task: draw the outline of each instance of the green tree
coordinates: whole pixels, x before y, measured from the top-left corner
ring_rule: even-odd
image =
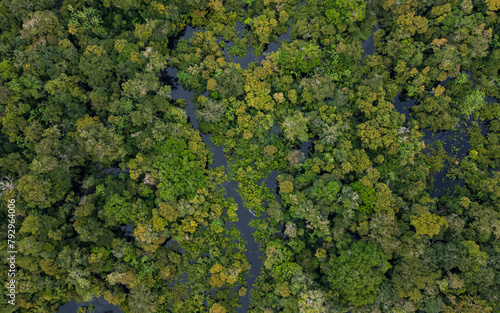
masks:
[[[101,162],[105,164],[109,164],[114,161],[123,159],[126,154],[126,151],[123,146],[123,137],[101,123],[98,116],[91,117],[86,115],[77,121],[77,141],[82,148],[84,149],[94,162]]]
[[[186,143],[183,139],[176,139],[171,137],[165,142],[157,145],[156,151],[158,156],[153,163],[153,166],[158,169],[161,181],[158,186],[160,198],[167,201],[171,200],[175,200],[179,198],[191,199],[195,196],[198,189],[202,189],[207,187],[207,183],[204,168],[206,163],[198,156],[189,149]],[[196,144],[202,144],[200,141]]]
[[[337,26],[340,31],[344,31],[348,25],[355,22],[364,20],[365,16],[366,2],[361,0],[352,1],[346,0],[326,0],[326,16],[333,24]]]
[[[303,141],[308,141],[308,132],[307,123],[309,120],[309,118],[304,116],[302,112],[298,111],[294,111],[296,112],[291,116],[286,117],[282,124],[282,127],[285,138],[290,141],[300,140]]]
[[[360,199],[363,204],[359,206],[359,210],[364,213],[370,214],[372,211],[374,206],[377,199],[375,195],[375,189],[364,186],[361,182],[358,181],[358,182],[351,184],[352,189],[357,193]]]
[[[486,105],[486,103],[484,99],[486,94],[482,91],[478,90],[474,90],[473,92],[469,94],[463,99],[459,100],[459,106],[461,113],[467,116],[470,116],[471,114],[476,112]]]
[[[384,274],[392,267],[388,261],[388,259],[381,251],[378,247],[358,241],[354,243],[346,249],[340,251],[338,255],[333,255],[329,262],[328,279],[331,288],[340,294],[342,300],[357,306],[373,303],[377,294],[378,289],[384,278]]]
[[[488,306],[486,301],[477,298],[477,296],[466,295],[458,297],[458,298],[452,295],[447,295],[451,303],[450,305],[443,304],[442,308],[444,313],[460,312],[469,313],[491,312],[494,310],[489,306]]]

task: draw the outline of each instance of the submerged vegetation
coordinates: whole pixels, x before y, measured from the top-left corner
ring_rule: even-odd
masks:
[[[16,305],[1,297],[2,312],[54,312],[66,301],[88,302],[99,295],[125,312],[237,312],[244,297],[251,297],[248,312],[427,312],[500,312],[500,108],[499,99],[500,41],[499,1],[495,0],[438,0],[434,1],[264,0],[171,0],[35,1],[1,0],[0,5],[0,186],[2,194],[0,217],[6,221],[8,200],[16,200]],[[246,279],[251,263],[243,235],[232,223],[243,209],[257,215],[250,222],[263,255],[261,273],[252,287]],[[229,166],[216,167],[205,134],[215,146],[222,147]],[[227,181],[236,181],[244,206],[239,206],[224,190]],[[193,94],[192,99],[173,99],[174,79]],[[279,172],[276,193],[262,181],[275,171]],[[397,97],[414,104],[403,115],[393,103]],[[364,56],[361,42],[371,36],[376,52]],[[235,63],[249,51],[260,58],[248,65]],[[1,224],[1,250],[7,251],[7,223]],[[449,190],[435,193],[442,185],[437,176],[455,182]],[[1,262],[0,276],[8,282],[8,262]],[[195,106],[196,116],[187,116],[187,102]],[[178,77],[167,77],[166,68],[176,68]],[[187,38],[180,37],[187,28],[194,32]],[[268,48],[282,38],[277,49]]]

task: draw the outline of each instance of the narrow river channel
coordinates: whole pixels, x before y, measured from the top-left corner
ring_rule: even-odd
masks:
[[[260,269],[262,265],[263,252],[259,249],[259,245],[255,240],[253,235],[254,229],[249,226],[249,222],[255,217],[248,209],[244,207],[242,199],[238,192],[238,181],[224,182],[221,187],[225,188],[227,198],[233,198],[238,205],[238,221],[227,225],[227,228],[236,227],[239,231],[243,240],[247,241],[245,254],[251,265],[251,268],[246,278],[248,291],[244,297],[240,298],[242,305],[237,312],[247,312],[250,302],[251,287],[260,273]],[[194,92],[185,90],[182,85],[176,82],[177,69],[173,68],[168,68],[166,72],[169,83],[172,87],[171,95],[174,100],[181,99],[185,99],[186,103],[185,111],[190,122],[195,130],[198,130],[198,122],[196,118],[196,110],[192,100]],[[201,134],[202,140],[213,154],[214,163],[210,167],[215,168],[221,166],[225,166],[227,174],[228,168],[227,160],[222,147],[215,146],[210,139],[211,135]],[[276,180],[276,175],[273,179]]]
[[[260,273],[263,262],[264,253],[259,249],[259,245],[255,240],[254,235],[255,229],[249,226],[249,222],[256,218],[244,205],[238,190],[238,181],[228,181],[219,186],[226,189],[226,198],[233,198],[238,205],[238,222],[228,222],[227,228],[234,227],[239,230],[241,237],[246,243],[246,256],[251,265],[251,269],[245,277],[248,291],[244,297],[240,297],[242,306],[236,310],[241,313],[248,312],[252,287]],[[459,158],[465,156],[469,148],[468,139],[465,128],[466,124],[461,124],[457,129],[444,132],[434,133],[423,129],[425,136],[421,139],[427,144],[431,144],[437,140],[442,141],[446,152],[455,155]],[[198,131],[198,122],[196,116],[196,109],[192,100],[195,93],[184,89],[177,81],[177,69],[170,67],[163,72],[162,79],[163,83],[172,87],[171,97],[175,100],[182,99],[186,101],[186,114],[194,129]],[[229,55],[228,51],[231,44],[226,46],[225,55],[228,60],[239,64],[243,70],[252,62],[259,62],[263,60],[266,52],[273,52],[278,50],[282,41],[290,38],[290,26],[288,32],[278,38],[281,42],[269,44],[262,55],[256,56],[248,49],[246,55],[240,58]],[[214,168],[224,166],[227,174],[229,169],[228,162],[222,147],[217,147],[212,143],[210,134],[200,134],[203,141],[213,154],[214,163],[209,167]],[[446,169],[434,176],[435,182],[431,197],[441,197],[445,191],[463,183],[457,180],[451,181],[445,179]],[[411,118],[411,107],[417,104],[416,100],[403,98],[398,94],[394,100],[395,110],[405,115],[407,121]],[[115,313],[122,312],[118,307],[108,303],[102,298],[96,298],[91,302],[95,304],[95,313]],[[376,50],[374,46],[373,33],[368,39],[361,42],[363,50],[362,58],[373,54]],[[76,313],[79,307],[90,303],[81,304],[71,301],[59,307],[58,313]],[[276,193],[278,172],[274,171],[266,178],[260,181]],[[180,39],[189,40],[195,31],[203,31],[188,26],[174,44]],[[312,140],[303,143],[301,150],[307,156],[312,145]],[[244,27],[240,22],[236,29],[241,34]],[[486,133],[486,125],[480,125],[482,133]],[[451,139],[455,139],[453,143],[456,148],[453,152]],[[487,101],[491,102],[497,100],[487,97]],[[373,32],[380,28],[377,24]],[[279,203],[279,198],[277,194],[276,199]]]
[[[246,241],[246,256],[252,267],[246,277],[248,291],[245,296],[240,298],[242,306],[236,310],[240,313],[244,313],[248,312],[253,284],[259,275],[263,262],[264,253],[260,250],[259,245],[255,240],[254,235],[255,229],[249,226],[249,222],[253,219],[257,218],[244,205],[241,197],[238,191],[238,181],[224,182],[221,187],[225,188],[227,198],[233,198],[238,205],[238,222],[228,222],[227,228],[236,227],[239,231],[242,239]],[[198,122],[196,116],[196,109],[192,99],[195,92],[185,90],[182,85],[177,82],[177,69],[170,67],[163,72],[162,79],[163,83],[172,87],[171,96],[173,100],[183,99],[187,102],[185,108],[188,121],[192,124],[194,129],[198,131]],[[252,62],[259,62],[263,60],[266,53],[277,51],[280,46],[280,42],[286,40],[290,39],[290,26],[287,33],[278,37],[279,43],[274,42],[269,44],[263,54],[256,56],[248,49],[246,55],[242,57],[236,57],[229,55],[228,51],[231,46],[226,47],[225,52],[226,59],[239,64],[243,70]],[[225,166],[227,175],[229,167],[222,147],[215,146],[210,139],[211,135],[207,134],[200,134],[204,143],[213,154],[214,163],[210,167],[215,168],[221,166]],[[92,301],[96,306],[96,313],[110,312],[115,313],[122,312],[119,308],[108,303],[102,298],[97,298]],[[89,304],[79,304],[74,301],[70,301],[59,308],[59,313],[75,313],[80,306]],[[277,188],[277,178],[278,172],[274,171],[265,179],[262,182],[275,193]],[[175,43],[180,39],[189,40],[195,32],[201,30],[188,26]],[[374,51],[373,41],[371,37],[362,43],[365,50],[364,56],[372,54]],[[312,140],[303,143],[301,149],[307,156],[312,145]],[[243,26],[240,22],[236,29],[241,34],[243,30]],[[276,194],[276,200],[279,201],[279,196]]]

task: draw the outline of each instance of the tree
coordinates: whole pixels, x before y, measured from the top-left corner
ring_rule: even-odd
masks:
[[[292,141],[299,140],[304,141],[308,141],[308,131],[307,124],[310,118],[305,117],[301,111],[295,111],[295,113],[291,116],[286,117],[281,126],[283,130],[284,135],[287,140]]]
[[[361,0],[352,1],[346,0],[326,0],[326,15],[331,22],[338,27],[339,31],[344,31],[348,25],[355,22],[364,20],[365,14],[366,2]]]
[[[38,207],[42,209],[49,207],[58,201],[62,200],[66,196],[66,192],[71,188],[70,180],[71,182],[70,176],[65,176],[61,175],[55,182],[51,179],[44,178],[46,175],[32,175],[28,174],[21,177],[17,183],[19,191],[23,200],[26,201],[26,205],[31,208]],[[56,179],[60,175],[54,175]]]
[[[488,6],[489,10],[495,11],[500,9],[500,1],[496,0],[486,0],[486,2]]]
[[[411,220],[411,225],[416,228],[416,236],[420,238],[423,235],[428,235],[431,239],[434,235],[438,235],[443,225],[446,229],[449,226],[445,218],[431,213],[430,212],[426,212]]]
[[[101,26],[102,22],[100,11],[94,8],[90,7],[84,7],[82,11],[74,9],[70,4],[67,9],[71,12],[71,18],[68,26],[70,34],[76,34],[80,28],[85,31],[89,30],[93,31],[97,35],[101,35],[105,32],[105,28]]]
[[[158,79],[154,73],[137,73],[134,79],[129,80],[122,85],[123,91],[125,95],[131,98],[135,99],[139,99],[145,96],[152,91],[156,93],[159,90],[160,86]]]
[[[123,137],[101,123],[98,116],[90,117],[88,114],[77,120],[77,141],[87,154],[91,157],[94,162],[101,162],[105,164],[109,164],[114,161],[123,159],[126,154],[126,151],[123,146]]]
[[[460,99],[459,106],[461,113],[467,116],[470,116],[471,114],[476,112],[486,105],[486,103],[484,99],[485,97],[485,93],[479,90],[474,90],[474,91],[466,96],[465,99]]]
[[[353,189],[358,195],[363,204],[359,206],[359,210],[364,213],[370,214],[374,206],[377,199],[375,195],[375,190],[372,188],[367,187],[362,184],[362,183],[358,181],[358,182],[351,184],[351,186]]]
[[[488,306],[485,300],[478,299],[477,296],[466,295],[458,297],[451,295],[447,295],[447,296],[451,303],[451,305],[443,304],[442,308],[444,313],[462,312],[467,313],[474,313],[491,312],[494,310],[489,306]]]
[[[467,240],[468,241],[456,242],[452,242],[445,244],[437,241],[432,247],[436,252],[438,263],[443,270],[449,271],[455,268],[463,272],[471,272],[471,274],[477,273],[483,267],[487,265],[488,254],[485,252],[480,250],[480,246],[473,241]]]
[[[323,313],[327,311],[324,305],[325,297],[324,293],[320,290],[309,290],[306,292],[301,293],[300,298],[298,304],[300,313]]]
[[[273,57],[283,70],[292,73],[296,73],[296,77],[300,72],[306,74],[319,65],[321,61],[322,52],[319,46],[315,44],[300,40],[302,41],[295,41],[289,44],[284,44],[282,48],[275,54],[273,54]]]
[[[96,90],[100,88],[113,89],[116,87],[116,82],[110,78],[114,76],[113,75],[116,66],[109,56],[108,48],[110,51],[111,49],[104,45],[98,45],[94,44],[86,47],[85,52],[81,55],[78,67],[82,74],[83,73],[87,83],[92,89]]]
[[[210,313],[226,313],[226,309],[221,305],[219,303],[215,303],[211,306],[210,311]]]
[[[57,39],[56,35],[59,31],[61,34],[64,30],[62,26],[59,22],[57,17],[52,11],[44,11],[30,12],[28,15],[28,19],[24,21],[23,25],[23,29],[21,31],[21,36],[29,42],[32,43],[39,44],[46,40],[50,44],[55,44]]]
[[[251,25],[253,36],[252,41],[259,44],[270,44],[270,39],[272,32],[276,29],[278,25],[278,21],[274,18],[270,18],[265,15],[260,15],[251,21]]]
[[[153,163],[153,167],[158,168],[161,182],[157,185],[161,199],[168,201],[180,198],[191,199],[196,195],[197,191],[207,187],[207,183],[204,168],[206,164],[206,160],[201,159],[199,155],[195,154],[187,145],[183,138],[176,139],[171,137],[164,143],[158,144],[156,150],[158,156]],[[198,141],[197,145],[202,143]]]
[[[221,121],[225,117],[224,114],[226,112],[226,108],[224,104],[220,101],[209,99],[204,103],[204,107],[196,111],[197,115],[200,120],[205,121],[209,123],[217,123]]]
[[[331,288],[340,294],[342,300],[351,304],[357,306],[373,303],[377,294],[378,289],[384,278],[384,274],[392,267],[387,258],[376,246],[357,241],[345,250],[341,250],[338,255],[332,255],[329,262],[330,267],[328,270],[328,279]]]

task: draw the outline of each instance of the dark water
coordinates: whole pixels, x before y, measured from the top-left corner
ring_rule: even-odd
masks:
[[[246,256],[251,265],[249,272],[246,276],[247,288],[247,293],[244,297],[240,297],[240,301],[242,305],[237,311],[242,313],[247,312],[250,304],[250,297],[253,285],[260,272],[262,266],[264,253],[261,250],[253,235],[256,230],[249,226],[249,222],[256,217],[244,205],[241,197],[238,192],[238,184],[235,180],[227,184],[226,189],[227,197],[233,198],[238,205],[237,216],[238,214],[238,222],[228,222],[228,228],[235,227],[239,230],[242,239],[246,241],[245,247],[247,251],[245,253]]]
[[[272,192],[275,196],[275,201],[280,204],[280,197],[278,193],[278,186],[277,177],[279,174],[277,170],[275,170],[272,172],[265,178],[258,180],[257,184],[262,186],[263,184],[272,191]]]
[[[459,160],[466,156],[469,149],[470,149],[470,145],[468,141],[469,137],[466,130],[468,126],[462,120],[461,123],[453,130],[434,132],[423,129],[424,136],[422,139],[426,145],[433,145],[436,141],[440,141],[447,155],[455,156]],[[464,186],[464,180],[447,178],[446,175],[449,166],[456,166],[453,164],[447,165],[445,164],[442,171],[432,175],[433,177],[433,189],[428,193],[433,198],[438,198],[444,195],[449,191],[451,192],[456,186]]]
[[[363,49],[362,59],[364,59],[367,55],[371,55],[374,53],[375,49],[373,38],[373,34],[379,29],[380,29],[380,26],[377,24],[374,29],[372,33],[368,39],[366,40],[361,40],[361,45]]]
[[[308,141],[302,143],[301,146],[300,150],[304,153],[306,157],[309,155],[311,147],[312,147],[313,140],[312,139]]]
[[[467,130],[471,125],[472,119],[466,121],[460,120],[459,125],[454,129],[443,131],[434,132],[424,129],[421,130],[424,134],[421,140],[428,146],[432,146],[438,141],[442,143],[443,148],[449,156],[454,156],[459,163],[467,154],[470,148],[469,137]],[[453,166],[457,166],[457,164],[446,164],[441,171],[432,175],[433,181],[433,187],[428,194],[432,197],[438,198],[450,192],[453,192],[454,188],[465,184],[464,180],[458,179],[450,179],[446,177],[448,169]],[[403,125],[406,126],[407,122],[411,117],[410,108],[418,103],[416,99],[410,99],[399,94],[395,97],[393,104],[398,112],[405,115],[406,120]],[[487,134],[487,121],[479,124],[480,130],[483,136]],[[464,72],[475,87],[475,83],[472,78],[472,73],[468,71]],[[496,102],[496,99],[488,96],[484,97],[486,102]],[[439,85],[444,85],[453,79],[449,78],[439,83]],[[423,151],[427,153],[428,151]]]
[[[121,230],[124,232],[125,236],[129,237],[133,237],[134,229],[133,225],[128,224],[126,225],[121,226]]]
[[[244,206],[241,197],[238,192],[238,182],[232,181],[223,183],[221,187],[226,188],[227,198],[234,198],[238,206],[238,222],[228,222],[228,228],[235,227],[239,230],[242,239],[246,241],[246,255],[252,267],[246,277],[248,293],[240,299],[242,307],[237,309],[238,312],[248,312],[250,301],[251,288],[260,272],[264,255],[254,237],[255,229],[249,226],[249,222],[257,217]],[[469,148],[468,137],[463,124],[454,130],[435,133],[424,130],[425,135],[422,139],[427,145],[437,140],[442,141],[444,149],[451,155],[456,155],[458,159],[466,155]],[[162,81],[172,87],[171,95],[174,100],[181,99],[186,99],[186,114],[194,129],[198,130],[198,122],[196,118],[196,109],[192,101],[195,92],[185,90],[182,85],[178,84],[176,78],[177,70],[173,68],[167,68],[162,76]],[[246,55],[240,58],[229,55],[230,44],[226,44],[225,55],[228,60],[238,63],[243,69],[253,62],[259,62],[263,60],[266,52],[278,51],[281,42],[290,38],[290,27],[286,34],[279,36],[279,42],[270,43],[262,55],[256,57],[248,48]],[[434,189],[431,193],[431,197],[439,197],[444,195],[445,191],[455,185],[464,183],[457,180],[450,180],[445,177],[446,170],[434,175]],[[214,162],[210,167],[215,168],[223,165],[228,173],[228,163],[222,148],[215,146],[210,139],[211,135],[200,134],[203,141],[212,153]],[[416,100],[402,98],[399,94],[394,101],[395,110],[405,115],[406,120],[410,120],[410,108],[416,104]],[[96,298],[91,301],[96,304],[95,313],[117,313],[121,312],[118,307],[108,303],[102,298]],[[277,192],[277,178],[278,173],[274,171],[266,178],[260,181],[275,192],[275,200],[279,202],[279,196]],[[79,304],[74,301],[70,301],[59,308],[58,313],[76,313],[79,307],[90,304]],[[363,58],[367,55],[372,55],[375,50],[372,34],[368,39],[361,42],[363,49]],[[181,36],[173,41],[172,48],[180,37],[187,40],[197,31],[203,31],[188,26]],[[312,140],[302,143],[300,150],[307,156],[312,148]],[[110,169],[108,174],[119,174],[122,170]],[[240,23],[238,30],[242,35],[244,26]],[[130,237],[130,227],[123,226]],[[176,244],[172,239],[165,246]],[[279,133],[279,128],[273,127],[273,132]],[[483,134],[486,130],[484,123],[481,128]],[[180,281],[187,278],[181,274]],[[486,101],[495,101],[488,97]],[[376,25],[374,32],[380,28]]]
[[[242,305],[237,312],[247,312],[250,300],[251,289],[256,277],[258,277],[262,263],[263,252],[260,250],[259,245],[255,240],[253,234],[256,231],[247,224],[256,217],[244,205],[241,197],[238,192],[238,184],[235,180],[230,182],[226,182],[220,187],[224,187],[228,198],[233,198],[238,205],[238,222],[228,222],[228,227],[236,227],[239,231],[243,240],[247,242],[245,246],[246,250],[246,255],[251,265],[251,269],[246,277],[248,291],[246,296],[240,298]],[[166,73],[170,78],[172,89],[171,95],[174,100],[181,99],[186,99],[186,114],[194,129],[198,131],[198,122],[196,118],[196,109],[192,101],[192,97],[194,96],[194,92],[185,90],[182,85],[175,83],[177,70],[173,68],[167,68]],[[213,168],[221,166],[225,166],[227,174],[228,168],[228,163],[222,147],[215,146],[210,139],[211,135],[207,135],[201,134],[202,140],[213,154],[214,163],[210,166]]]
[[[286,40],[290,40],[290,33],[291,27],[288,27],[287,33],[278,36],[278,42],[272,42],[268,44],[262,54],[256,56],[253,51],[249,44],[247,46],[246,53],[243,57],[229,55],[230,48],[235,45],[231,42],[226,44],[226,48],[224,50],[226,60],[231,62],[238,63],[242,69],[246,69],[250,63],[254,62],[259,63],[265,58],[266,54],[272,52],[277,51],[280,47],[280,43]],[[237,23],[236,30],[239,33],[238,38],[242,39],[242,36],[245,25],[241,23]]]
[[[238,222],[228,222],[228,228],[234,227],[239,230],[241,237],[246,243],[245,247],[247,251],[245,254],[251,265],[251,269],[245,278],[247,283],[247,293],[244,297],[240,297],[242,307],[237,309],[238,312],[247,312],[250,304],[251,289],[257,277],[259,276],[264,254],[255,240],[254,235],[255,229],[249,226],[249,222],[257,217],[247,208],[244,205],[241,197],[238,191],[238,182],[233,181],[223,183],[221,187],[225,188],[227,198],[233,198],[238,205]],[[176,80],[177,69],[171,68],[167,68],[165,72],[165,79],[172,88],[171,96],[174,100],[181,99],[186,99],[186,114],[194,129],[198,131],[198,122],[196,118],[196,108],[192,101],[195,92],[185,90],[182,85],[178,84]],[[266,53],[276,51],[280,48],[280,43],[273,42],[268,45],[262,55],[256,56],[248,48],[246,55],[240,58],[229,55],[230,44],[227,45],[224,51],[227,59],[240,65],[243,69],[253,62],[259,62],[263,60]],[[212,153],[214,162],[211,166],[213,168],[225,165],[226,173],[228,173],[228,163],[222,147],[215,146],[210,139],[211,135],[201,134],[202,139]],[[275,195],[275,200],[279,202],[279,197],[277,194],[277,171],[274,171],[263,181],[267,187],[274,191]],[[181,38],[188,40],[196,30],[188,26],[184,34]],[[279,42],[290,39],[290,26],[287,33],[278,37]],[[236,31],[241,36],[244,30],[244,24],[238,23]],[[275,125],[270,132],[274,133],[280,133],[279,127]]]
[[[122,173],[128,173],[129,171],[129,169],[125,170],[125,171],[120,168],[116,168],[112,167],[104,170],[104,173],[110,175],[120,175]]]
[[[239,299],[243,306],[236,311],[244,313],[248,311],[250,300],[251,288],[259,274],[263,262],[262,258],[264,254],[260,249],[253,235],[255,229],[251,228],[248,224],[252,219],[256,218],[243,204],[241,197],[238,192],[238,183],[234,181],[224,183],[221,187],[226,188],[227,198],[233,198],[238,205],[238,221],[228,223],[228,227],[236,227],[240,232],[242,238],[247,242],[246,247],[246,255],[251,265],[251,269],[246,277],[248,293]],[[178,70],[170,67],[166,69],[162,75],[161,80],[166,84],[172,87],[171,97],[175,100],[180,99],[186,99],[186,105],[185,110],[189,121],[195,130],[198,130],[198,122],[196,118],[196,108],[192,101],[195,92],[185,90],[182,85],[178,84],[176,77]],[[256,56],[248,48],[246,55],[240,58],[229,55],[230,43],[224,51],[227,59],[239,64],[243,69],[253,62],[261,62],[265,57],[265,53],[276,51],[280,48],[280,43],[272,42],[266,48],[263,54]],[[204,143],[208,146],[209,150],[213,153],[213,164],[209,167],[214,168],[225,165],[226,173],[228,172],[228,164],[222,147],[215,146],[210,139],[211,134],[200,134]],[[96,305],[95,313],[109,313],[105,310],[109,310],[114,313],[122,312],[117,307],[110,304],[105,305],[106,301],[100,297],[95,300],[99,302],[99,306]],[[173,49],[180,38],[189,40],[194,33],[203,30],[188,26],[180,35],[180,36],[169,43],[169,48]],[[78,308],[84,305],[71,301],[61,306],[58,311],[60,313],[73,313],[77,312]],[[270,187],[276,194],[276,182],[277,172],[273,172],[265,181],[266,185]],[[133,230],[130,225],[126,225],[121,227],[128,237],[133,235]],[[290,38],[290,26],[287,33],[278,37],[279,42],[286,40]],[[236,30],[242,34],[244,29],[244,24],[238,23]],[[108,174],[118,174],[122,171],[118,169],[109,169]],[[171,240],[166,243],[166,246],[173,245],[177,245],[175,241]],[[279,202],[279,197],[277,194],[276,198]],[[279,128],[274,130],[279,133]]]
[[[203,29],[198,28],[194,28],[190,26],[188,26],[181,32],[180,33],[177,37],[173,38],[169,42],[168,48],[171,50],[174,50],[180,38],[185,39],[187,40],[192,37],[193,33],[199,31],[203,31]]]
[[[262,259],[264,255],[254,237],[255,229],[249,226],[249,222],[257,217],[250,210],[244,206],[242,199],[238,191],[238,182],[233,181],[223,183],[221,187],[225,188],[227,198],[233,198],[238,205],[238,222],[228,222],[228,228],[234,227],[239,230],[241,237],[246,243],[245,247],[247,251],[245,254],[251,265],[250,270],[246,277],[247,287],[247,294],[240,298],[242,307],[237,309],[238,312],[247,312],[250,304],[251,289],[256,279],[259,275],[263,260]],[[192,124],[195,130],[198,130],[198,122],[196,118],[196,109],[191,99],[195,92],[187,91],[181,85],[176,83],[177,70],[173,68],[168,68],[165,72],[168,84],[172,86],[172,91],[171,95],[174,100],[179,99],[186,99],[186,114],[190,123]],[[266,53],[276,51],[280,48],[280,43],[273,42],[268,45],[262,55],[256,56],[247,48],[246,55],[242,57],[232,56],[228,53],[232,44],[226,44],[225,55],[228,60],[240,64],[241,69],[245,69],[251,62],[259,62],[263,60]],[[210,139],[211,135],[201,134],[202,140],[213,154],[213,161],[212,168],[224,166],[228,173],[228,163],[222,147],[215,146]],[[275,200],[279,202],[279,195],[277,195],[277,171],[274,171],[263,181],[267,187],[274,191],[275,195]],[[196,30],[188,26],[185,33],[182,37],[187,40]],[[278,37],[279,42],[290,39],[290,26],[287,33]],[[244,24],[238,23],[236,31],[241,35],[244,29]],[[280,129],[276,126],[270,131],[273,133],[279,133]],[[305,144],[307,149],[311,146],[310,142]]]
[[[468,122],[461,120],[458,126],[450,130],[434,132],[426,129],[420,129],[425,135],[420,139],[428,146],[433,146],[437,140],[442,143],[443,148],[449,156],[454,156],[460,162],[461,159],[466,156],[470,147],[469,141],[469,136],[466,130],[470,125],[470,121]],[[453,190],[457,186],[464,186],[464,180],[446,178],[446,174],[449,166],[456,166],[454,165],[445,165],[441,171],[432,175],[433,179],[433,189],[429,192],[429,196],[438,198]],[[405,121],[402,125],[406,126],[408,121],[411,117],[410,112],[410,108],[418,103],[416,99],[407,99],[398,94],[394,100],[395,109],[400,113],[405,115]],[[481,131],[483,132],[487,131],[485,124],[481,124]]]
[[[428,146],[433,146],[439,140],[442,144],[443,148],[449,156],[454,156],[460,162],[467,154],[470,148],[469,137],[467,129],[471,127],[472,117],[469,121],[460,120],[459,125],[454,129],[443,131],[433,132],[426,129],[421,130],[424,134],[421,140]],[[456,166],[456,164],[445,164],[442,171],[432,175],[433,179],[433,189],[429,192],[429,196],[438,198],[450,192],[453,192],[454,188],[465,184],[464,180],[460,179],[450,179],[445,176],[450,166]],[[394,98],[395,109],[400,113],[405,115],[406,120],[403,125],[406,126],[407,122],[411,117],[410,108],[418,103],[416,99],[409,99],[399,94]],[[479,123],[480,132],[483,136],[487,134],[487,122]],[[488,96],[484,97],[486,102],[496,102],[496,99]],[[472,73],[465,71],[471,81],[475,84],[472,78]],[[448,78],[439,85],[443,85],[452,79]]]
[[[404,126],[406,126],[407,122],[410,118],[410,108],[416,104],[418,100],[414,99],[409,99],[405,97],[404,97],[400,94],[398,94],[395,98],[393,102],[393,104],[396,110],[400,113],[405,115],[405,121],[403,125]]]
[[[196,117],[196,108],[192,100],[195,92],[185,90],[183,86],[177,82],[176,76],[178,72],[178,70],[172,67],[168,67],[165,71],[163,76],[168,83],[172,89],[171,95],[174,101],[180,99],[184,99],[186,103],[185,109],[188,120],[193,126],[194,130],[198,130],[198,121]],[[200,133],[203,142],[209,147],[209,151],[213,152],[214,155],[213,160],[213,164],[209,167],[214,168],[227,165],[227,161],[223,151],[223,147],[216,147],[210,139],[212,135],[210,134],[204,134]],[[209,95],[205,94],[207,96]]]
[[[468,122],[461,120],[459,124],[455,129],[451,130],[436,132],[432,132],[427,130],[423,130],[425,135],[422,139],[426,145],[431,145],[436,143],[436,141],[440,141],[447,155],[454,156],[459,163],[465,157],[466,157],[470,148],[469,139],[469,135],[466,129],[470,128],[471,120],[467,121]],[[449,192],[453,192],[454,188],[465,184],[464,179],[450,179],[445,176],[449,167],[458,166],[458,164],[445,164],[443,170],[433,175],[434,184],[434,188],[429,194],[430,196],[439,198]],[[488,133],[487,126],[488,122],[483,122],[478,125],[480,131],[483,136]]]
[[[417,104],[417,100],[409,98],[406,95],[398,94],[395,98],[393,102],[395,108],[399,113],[404,114],[406,119],[405,125],[406,127],[406,121],[410,120],[410,108]],[[372,37],[365,41],[367,46],[365,52],[372,52],[366,54],[372,54],[373,50],[369,50],[373,48],[373,39],[371,42],[371,47],[369,42]],[[470,81],[475,85],[475,83],[472,78],[472,73],[468,71],[463,71],[467,75]],[[443,81],[438,84],[443,85],[453,79],[449,77]],[[494,102],[496,99],[486,96],[485,100],[488,102]],[[379,29],[378,24],[375,29]],[[431,89],[428,93],[432,93]],[[365,46],[362,47],[365,48]]]

